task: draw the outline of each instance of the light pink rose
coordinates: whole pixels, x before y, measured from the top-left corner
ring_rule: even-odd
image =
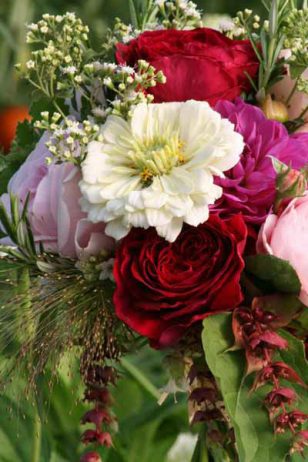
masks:
[[[293,120],[299,117],[303,110],[307,107],[308,103],[308,95],[302,92],[296,91],[292,97],[288,106],[289,118]],[[273,86],[271,90],[271,94],[279,101],[285,102],[289,96],[294,86],[295,82],[294,79],[293,81],[288,73],[283,79]],[[298,131],[301,132],[308,132],[308,110],[304,117],[305,123]],[[303,78],[308,79],[308,68],[302,75]]]
[[[10,180],[8,191],[19,197],[20,201],[24,203],[29,193],[29,199],[28,214],[35,241],[43,243],[45,249],[72,258],[85,258],[91,255],[97,255],[104,250],[111,252],[114,247],[114,240],[104,234],[105,225],[101,223],[93,224],[86,219],[86,214],[82,212],[79,203],[81,196],[78,184],[81,178],[80,170],[71,164],[65,163],[47,166],[46,159],[50,154],[46,146],[49,134],[45,134],[25,162]],[[3,194],[1,200],[9,211],[9,194]]]
[[[257,245],[257,252],[273,255],[279,258],[289,261],[298,274],[302,286],[300,295],[300,299],[304,304],[308,306],[308,208],[308,191],[304,196],[293,199],[280,216],[272,214],[268,216],[259,233]]]

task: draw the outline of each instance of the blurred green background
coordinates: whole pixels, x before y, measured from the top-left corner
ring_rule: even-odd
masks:
[[[13,65],[18,62],[23,63],[29,58],[25,40],[26,24],[36,21],[44,12],[60,14],[69,11],[75,11],[90,27],[93,41],[99,46],[103,39],[104,35],[116,16],[129,21],[128,0],[0,0],[0,108],[14,105],[29,104],[31,92],[17,78]],[[170,397],[162,407],[158,406],[155,398],[141,381],[124,371],[115,395],[115,410],[119,420],[119,432],[115,439],[115,448],[104,453],[103,460],[111,462],[168,462],[167,454],[180,432],[189,432],[185,397],[176,405]],[[42,384],[44,407],[47,412],[47,419],[43,426],[41,441],[41,450],[37,462],[77,462],[81,449],[79,441],[81,431],[79,421],[85,409],[80,400],[82,396],[81,386],[76,373],[71,380],[64,369],[52,393],[46,384]],[[35,413],[35,406],[24,399],[24,384],[21,377],[14,387],[10,386],[0,399],[0,462],[33,462],[33,443],[36,434]],[[131,363],[157,388],[165,385],[167,377],[162,370],[162,355],[145,348],[139,355],[130,358]],[[261,0],[195,0],[206,16],[212,14],[228,14],[232,16],[240,9],[247,7],[261,12]],[[0,283],[0,304],[4,303],[3,295]],[[183,459],[175,462],[189,462]],[[0,123],[0,133],[4,130]]]

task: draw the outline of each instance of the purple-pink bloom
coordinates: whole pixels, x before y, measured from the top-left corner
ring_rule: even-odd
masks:
[[[81,211],[79,203],[81,196],[78,184],[81,179],[81,174],[78,168],[71,164],[66,163],[47,165],[45,158],[51,156],[46,146],[49,136],[46,132],[25,162],[9,181],[8,191],[16,196],[24,203],[29,193],[28,215],[35,241],[44,245],[44,249],[71,258],[77,257],[81,258],[99,254],[102,250],[111,251],[114,247],[114,240],[104,234],[105,225],[103,223],[93,224],[88,221],[85,213]],[[9,211],[9,194],[5,194],[0,198]]]
[[[272,164],[271,155],[294,169],[300,169],[308,163],[308,133],[289,135],[286,129],[281,123],[267,119],[259,108],[243,102],[240,98],[235,103],[224,101],[219,102],[215,109],[224,117],[229,119],[235,126],[235,130],[243,135],[246,146],[238,164],[225,174],[225,178],[217,178],[215,182],[223,188],[223,195],[212,208],[226,216],[232,215],[241,212],[248,223],[255,224],[263,224],[273,204],[275,196],[276,174]]]

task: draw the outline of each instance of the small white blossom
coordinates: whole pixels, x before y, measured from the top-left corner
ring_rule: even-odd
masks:
[[[97,107],[93,109],[92,112],[95,117],[104,119],[106,116],[107,115],[106,110],[100,107]]]
[[[39,28],[38,25],[39,24],[33,23],[27,26],[30,31],[38,31]]]
[[[32,60],[28,60],[30,61],[27,61],[26,65],[27,69],[30,69],[28,70],[35,68],[35,62]]]
[[[125,73],[130,75],[134,73],[134,69],[132,67],[128,66],[121,66],[120,70]]]
[[[69,67],[62,68],[63,75],[64,74],[71,75],[75,75],[77,71],[77,68],[74,66],[67,66]]]

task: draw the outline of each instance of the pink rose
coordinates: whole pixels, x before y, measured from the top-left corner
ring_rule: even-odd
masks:
[[[89,222],[81,209],[79,202],[81,195],[78,184],[81,178],[81,172],[71,164],[65,163],[47,166],[46,157],[50,155],[45,143],[49,138],[48,134],[44,134],[35,149],[11,179],[8,187],[9,191],[18,197],[23,204],[29,193],[29,199],[28,214],[35,241],[43,243],[45,249],[72,258],[81,258],[98,254],[103,250],[111,251],[114,247],[114,240],[104,234],[105,225],[101,223],[95,224]],[[9,211],[9,194],[3,194],[1,200]]]
[[[308,306],[308,208],[308,191],[304,196],[293,199],[284,211],[279,216],[272,214],[268,216],[259,233],[257,245],[257,252],[269,254],[288,261],[293,266],[297,273],[301,282],[302,287],[300,295],[300,299],[304,304]]]

